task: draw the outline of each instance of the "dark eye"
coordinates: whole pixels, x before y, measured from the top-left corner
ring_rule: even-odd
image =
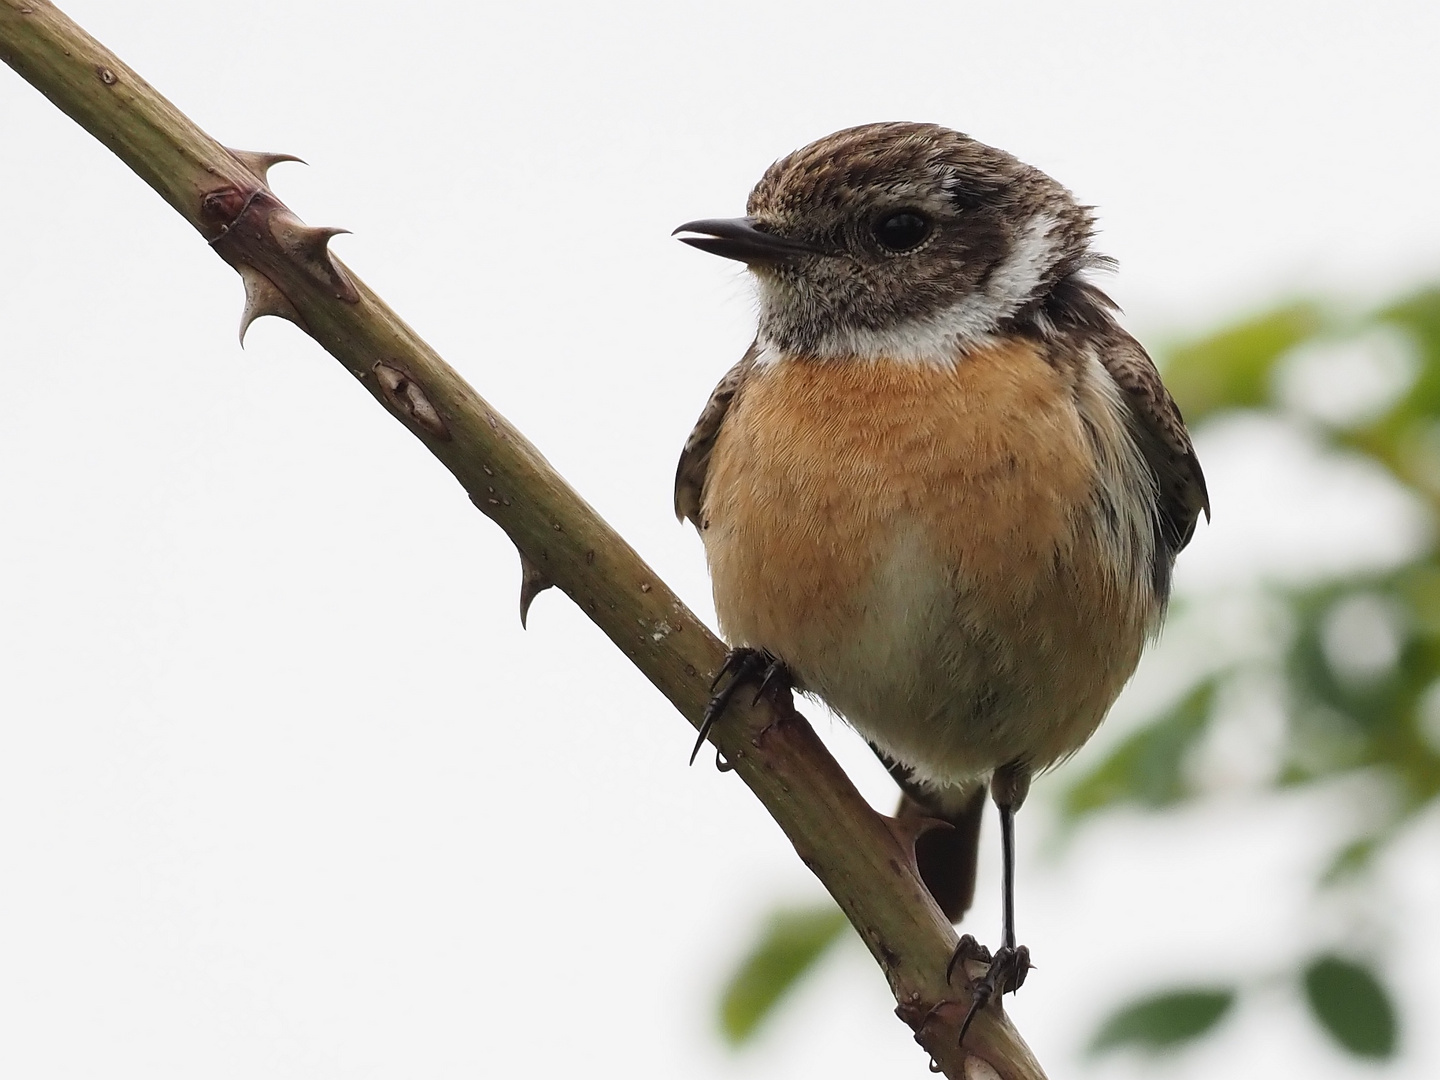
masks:
[[[898,252],[913,248],[919,244],[930,234],[930,222],[924,217],[914,210],[902,210],[883,217],[873,226],[873,232],[876,239],[882,246],[891,251]]]

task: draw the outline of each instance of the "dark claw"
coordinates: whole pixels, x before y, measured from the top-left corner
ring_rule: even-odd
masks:
[[[959,1041],[962,1046],[969,1027],[976,1014],[987,1005],[998,994],[1012,993],[1021,987],[1031,966],[1028,947],[1002,947],[995,955],[985,975],[974,985],[972,1004],[960,1029]]]
[[[692,765],[715,723],[724,712],[736,690],[743,683],[749,681],[764,672],[767,679],[769,671],[777,662],[771,655],[745,646],[730,651],[711,685],[712,692],[728,672],[733,676],[722,690],[714,693],[705,711],[690,758]]]
[[[790,679],[788,670],[782,662],[767,653],[765,657],[770,661],[763,674],[759,687],[752,702],[752,706],[757,705],[760,701],[772,688],[789,685]]]
[[[723,708],[723,702],[720,710],[715,708],[716,698],[712,698],[703,717],[689,761],[692,766],[701,748],[704,744],[720,712]]]
[[[753,650],[741,648],[729,651],[713,679],[710,685],[712,695],[726,675],[744,665]]]

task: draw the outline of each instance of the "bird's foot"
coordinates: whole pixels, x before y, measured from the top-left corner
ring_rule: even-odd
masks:
[[[714,725],[728,706],[737,689],[745,683],[758,681],[759,686],[752,703],[756,703],[769,692],[781,693],[791,690],[791,675],[783,663],[767,651],[744,647],[738,647],[730,651],[711,684],[713,694],[706,708],[690,760],[692,764]],[[720,690],[715,690],[729,675],[729,680]]]
[[[986,964],[986,970],[983,976],[972,982],[972,1003],[960,1029],[959,1039],[962,1045],[974,1016],[998,995],[1015,992],[1022,986],[1031,967],[1029,949],[1023,946],[1003,947],[992,956],[989,949],[977,942],[972,935],[967,934],[962,936],[947,966],[946,977],[949,982],[957,966],[970,982],[970,977],[965,965],[972,961]]]
[[[961,936],[946,968],[946,983],[953,983],[953,975],[958,966],[968,983],[973,980],[964,965],[974,961],[983,964],[988,968],[994,960],[988,947],[979,944],[973,935],[967,933]]]

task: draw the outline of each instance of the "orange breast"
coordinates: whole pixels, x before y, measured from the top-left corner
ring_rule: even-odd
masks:
[[[1086,420],[1074,376],[1052,366],[1030,344],[1016,343],[968,354],[951,367],[893,363],[788,360],[755,369],[726,419],[712,455],[704,500],[704,537],[721,625],[733,643],[768,648],[787,662],[801,681],[894,755],[940,780],[962,780],[1021,756],[1041,768],[1074,750],[1098,724],[1136,662],[1157,605],[1142,584],[1149,567],[1117,566],[1115,545],[1104,543],[1097,490],[1102,485],[1091,433],[1125,438],[1123,416]],[[1146,480],[1136,476],[1134,497],[1142,497]]]

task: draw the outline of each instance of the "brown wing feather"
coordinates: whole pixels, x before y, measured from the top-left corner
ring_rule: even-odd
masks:
[[[1189,542],[1201,511],[1209,518],[1210,510],[1205,480],[1180,411],[1164,385],[1154,363],[1139,343],[1119,330],[1101,344],[1100,359],[1130,405],[1138,447],[1157,477],[1161,531],[1171,558]]]
[[[684,446],[677,468],[674,492],[675,511],[678,519],[691,521],[698,529],[702,529],[701,508],[711,452],[728,411],[754,364],[758,351],[757,345],[753,342],[742,358],[722,379],[713,391]]]

